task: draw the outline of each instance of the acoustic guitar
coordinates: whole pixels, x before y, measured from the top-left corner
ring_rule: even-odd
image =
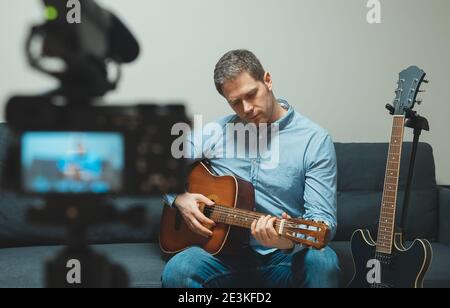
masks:
[[[405,119],[411,116],[420,86],[424,80],[425,72],[413,65],[400,73],[394,106],[387,106],[394,116],[387,160],[377,240],[373,240],[368,230],[358,230],[353,233],[351,240],[351,247],[355,269],[355,274],[348,287],[355,288],[415,288],[422,287],[424,277],[431,263],[432,255],[432,246],[426,239],[416,239],[410,247],[404,247],[401,233],[395,232],[395,223],[398,185]]]
[[[176,208],[165,204],[162,217],[160,233],[160,246],[163,252],[170,254],[175,254],[193,246],[200,246],[212,255],[216,255],[220,253],[235,253],[248,242],[249,232],[245,229],[250,229],[252,222],[265,215],[254,211],[255,205],[254,188],[251,183],[232,175],[218,176],[211,173],[204,163],[200,162],[195,165],[188,178],[188,192],[204,195],[216,204],[212,205],[200,204],[200,209],[205,216],[216,222],[212,237],[205,238],[191,231],[179,212]],[[273,225],[280,236],[313,248],[320,249],[326,246],[329,230],[327,225],[322,222],[300,219],[284,219],[278,218]]]

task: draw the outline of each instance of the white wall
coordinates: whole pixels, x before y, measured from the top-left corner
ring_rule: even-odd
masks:
[[[416,109],[430,120],[431,132],[424,133],[421,140],[429,142],[435,150],[438,183],[450,185],[450,150],[447,119],[450,114],[449,74],[450,70],[450,0],[382,0],[382,24],[371,25],[366,22],[366,0],[134,0],[102,0],[103,4],[117,13],[129,26],[140,40],[143,52],[138,61],[124,68],[124,78],[117,92],[106,96],[110,102],[131,103],[149,101],[162,102],[183,101],[188,104],[190,113],[202,114],[209,120],[232,111],[215,91],[212,78],[214,65],[222,54],[233,48],[246,48],[255,52],[274,77],[276,95],[288,99],[297,109],[329,130],[336,141],[348,142],[353,141],[386,142],[389,138],[391,119],[383,106],[392,101],[399,71],[412,64],[418,65],[428,73],[431,82],[423,96],[425,102]],[[41,20],[40,1],[20,0],[10,1],[2,0],[0,4],[0,40],[1,44],[0,71],[0,121],[6,99],[13,93],[40,91],[56,85],[53,81],[29,69],[24,61],[23,42],[30,22]],[[413,135],[407,130],[406,139],[411,140]]]

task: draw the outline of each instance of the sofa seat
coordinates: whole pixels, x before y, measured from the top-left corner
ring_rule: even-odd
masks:
[[[161,253],[158,244],[153,243],[149,244],[115,244],[93,245],[95,251],[108,257],[109,260],[123,266],[129,276],[130,282],[130,286],[134,288],[156,288],[161,286],[160,278],[165,263],[161,257]],[[45,286],[44,273],[44,261],[53,257],[61,251],[62,246],[36,246],[32,247],[11,248],[0,249],[0,286],[11,288],[40,288]]]
[[[160,277],[165,264],[158,245],[151,242],[151,244],[115,244],[93,245],[92,247],[99,253],[106,255],[111,261],[123,266],[129,275],[131,288],[157,288],[161,286]],[[0,286],[11,288],[37,288],[44,287],[44,261],[54,256],[61,250],[63,246],[36,246],[34,247],[10,248],[0,250]],[[437,243],[432,244],[434,254],[431,266],[425,278],[424,288],[450,288],[449,276],[450,278],[450,246]],[[353,263],[350,248],[350,241],[336,241],[329,244],[339,256],[343,273],[343,286],[347,286],[353,275]]]

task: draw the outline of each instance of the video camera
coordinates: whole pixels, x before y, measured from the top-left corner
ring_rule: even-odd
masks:
[[[72,198],[90,195],[121,196],[152,196],[170,192],[180,192],[184,187],[180,180],[184,175],[184,165],[182,160],[175,159],[171,154],[171,145],[175,138],[171,134],[172,124],[186,121],[183,106],[159,106],[155,105],[121,106],[104,106],[78,105],[73,102],[66,105],[56,104],[61,97],[49,96],[39,97],[14,97],[9,101],[6,112],[8,124],[15,134],[14,141],[10,147],[2,178],[7,179],[3,184],[4,188],[24,194],[44,197],[57,196],[66,196]]]
[[[9,134],[9,141],[5,162],[0,168],[0,185],[2,189],[20,194],[44,199],[45,206],[41,208],[32,208],[28,214],[29,221],[36,224],[65,226],[68,230],[68,245],[61,255],[47,265],[47,287],[69,286],[66,282],[66,261],[75,258],[88,265],[83,286],[98,286],[105,287],[126,286],[127,279],[123,270],[107,262],[105,258],[94,254],[87,245],[85,237],[86,228],[93,224],[125,222],[131,225],[141,225],[145,222],[144,207],[131,209],[127,212],[120,212],[111,205],[111,198],[123,196],[159,196],[166,193],[184,192],[186,173],[184,160],[174,158],[170,151],[177,136],[172,135],[171,129],[175,123],[189,123],[182,104],[163,105],[149,104],[103,106],[100,98],[107,92],[115,89],[120,79],[120,65],[134,61],[139,55],[139,44],[122,22],[112,13],[100,7],[92,0],[80,0],[80,23],[69,23],[66,17],[66,1],[56,0],[43,0],[47,13],[47,20],[44,24],[33,27],[26,41],[26,53],[29,64],[39,71],[56,78],[61,82],[58,89],[34,96],[15,96],[8,101],[5,112]],[[116,68],[115,78],[110,77],[111,66]]]
[[[77,196],[96,195],[158,195],[171,192],[182,192],[184,188],[182,181],[184,170],[183,160],[172,158],[171,146],[176,137],[171,135],[171,127],[176,123],[187,123],[184,106],[180,104],[170,105],[101,106],[100,97],[117,86],[120,76],[120,72],[114,81],[109,81],[108,66],[115,64],[120,71],[120,64],[134,61],[139,55],[139,45],[133,36],[114,14],[101,8],[92,0],[81,1],[81,19],[79,24],[68,24],[65,14],[60,13],[44,24],[33,27],[26,44],[28,62],[36,69],[59,79],[61,84],[58,89],[39,96],[17,96],[10,99],[6,108],[6,120],[15,137],[7,157],[6,169],[3,176],[3,188],[26,194],[45,196],[68,196],[72,199]],[[57,12],[66,12],[65,1],[55,0],[43,0],[47,10],[51,8]],[[47,64],[49,59],[63,61],[63,69],[59,71],[53,70]]]

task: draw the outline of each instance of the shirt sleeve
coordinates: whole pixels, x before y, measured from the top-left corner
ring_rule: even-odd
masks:
[[[199,129],[194,131],[187,134],[184,145],[184,157],[188,166],[193,164],[201,160],[205,159],[210,158],[214,155],[213,150],[216,144],[222,140],[221,137],[222,128],[221,123],[211,123],[209,127],[214,129],[208,129],[208,126]],[[174,206],[174,202],[178,194],[166,194],[162,196],[162,201],[166,204],[172,207]]]
[[[330,231],[328,240],[332,240],[335,236],[337,225],[337,163],[334,145],[330,136],[327,133],[324,137],[318,138],[318,142],[311,142],[306,153],[305,170],[305,180],[304,199],[305,213],[304,218],[317,221],[322,221],[328,225]]]
[[[167,194],[163,195],[162,199],[163,203],[164,203],[172,207],[174,206],[174,202],[177,196],[176,194]]]

